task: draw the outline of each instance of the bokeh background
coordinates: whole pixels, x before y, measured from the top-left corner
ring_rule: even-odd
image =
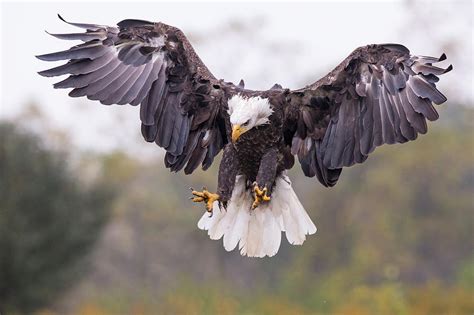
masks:
[[[346,1],[235,3],[201,2],[1,2],[0,215],[0,314],[380,314],[474,314],[474,246],[473,242],[474,174],[472,64],[473,9],[471,1]],[[160,21],[180,27],[188,36],[199,55],[217,77],[236,82],[243,78],[249,88],[265,89],[277,82],[288,88],[301,87],[324,75],[355,48],[369,43],[396,42],[404,44],[415,54],[438,56],[445,51],[455,70],[441,77],[440,88],[448,96],[448,102],[439,107],[440,120],[430,124],[428,134],[409,144],[381,147],[363,164],[344,170],[337,186],[328,190],[304,175],[297,166],[290,174],[301,200],[317,225],[319,231],[298,248],[283,241],[279,253],[274,258],[249,259],[223,249],[221,242],[211,240],[195,226],[203,210],[188,200],[188,187],[215,187],[218,160],[208,172],[197,171],[191,176],[170,173],[162,164],[163,150],[140,139],[138,108],[127,106],[106,107],[86,99],[70,99],[63,90],[52,90],[52,81],[35,73],[50,66],[35,59],[34,55],[68,48],[68,43],[49,37],[43,30],[61,33],[75,30],[57,19],[56,12],[70,20],[113,25],[126,17]]]

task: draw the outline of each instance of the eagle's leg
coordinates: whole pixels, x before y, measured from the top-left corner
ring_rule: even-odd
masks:
[[[206,209],[207,211],[212,213],[213,205],[214,201],[218,201],[220,197],[218,194],[216,194],[209,192],[205,187],[201,192],[199,191],[192,190],[192,194],[196,197],[191,198],[193,202],[204,202],[206,205]]]
[[[228,143],[224,149],[222,160],[219,167],[218,185],[217,193],[211,193],[205,187],[202,192],[198,191],[192,190],[193,197],[191,198],[193,202],[204,202],[206,205],[206,210],[212,214],[213,208],[213,204],[216,200],[225,207],[227,206],[227,202],[230,200],[235,183],[235,181],[238,171],[238,164],[237,155],[232,144]]]
[[[267,202],[271,200],[271,197],[270,197],[276,175],[278,158],[278,148],[270,148],[263,156],[260,162],[259,170],[257,176],[256,181],[254,184],[254,201],[252,205],[252,210],[259,206],[263,202]]]
[[[236,177],[238,173],[239,167],[237,156],[237,153],[234,147],[230,142],[225,147],[223,152],[223,156],[221,162],[219,166],[218,179],[218,185],[217,192],[220,196],[220,201],[225,208],[228,202],[231,198],[232,194],[235,184]]]

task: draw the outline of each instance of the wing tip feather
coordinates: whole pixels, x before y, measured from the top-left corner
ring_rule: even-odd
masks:
[[[453,66],[451,63],[444,71],[443,73],[447,73],[451,71],[452,69],[453,71]]]
[[[36,58],[43,61],[52,61],[49,59],[49,55],[51,54],[44,54],[40,55],[35,55]]]
[[[57,17],[62,21],[66,23],[70,23],[66,21],[61,15],[62,14],[57,13]]]
[[[48,69],[46,70],[38,71],[37,74],[39,74],[40,76],[47,77],[51,77],[55,75],[50,75],[49,73],[50,69]]]

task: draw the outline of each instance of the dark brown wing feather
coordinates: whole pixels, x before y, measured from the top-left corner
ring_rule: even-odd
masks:
[[[332,186],[336,183],[342,168],[364,162],[369,154],[378,146],[384,144],[403,143],[417,138],[418,133],[427,133],[426,119],[433,121],[439,117],[432,103],[440,104],[446,101],[446,97],[436,89],[437,76],[450,71],[453,66],[443,69],[432,65],[447,58],[444,54],[439,58],[411,55],[407,48],[398,44],[367,45],[357,49],[331,72],[320,80],[302,89],[290,92],[285,134],[294,135],[291,139],[292,153],[297,154],[304,172],[308,176],[316,176],[323,185]]]
[[[209,167],[215,157],[228,140],[228,118],[226,110],[226,98],[218,80],[212,75],[196,54],[188,40],[179,29],[162,23],[155,23],[139,20],[125,20],[118,23],[118,28],[101,25],[64,22],[87,30],[85,33],[59,34],[50,34],[60,39],[71,40],[81,40],[85,42],[64,51],[37,56],[41,60],[50,61],[69,60],[66,64],[40,72],[40,75],[48,77],[70,74],[68,78],[55,84],[54,88],[71,88],[70,97],[85,96],[92,100],[97,100],[104,104],[123,104],[140,105],[141,130],[146,141],[155,142],[166,150],[165,165],[175,172],[185,167],[185,173],[192,173],[201,163],[204,169]]]

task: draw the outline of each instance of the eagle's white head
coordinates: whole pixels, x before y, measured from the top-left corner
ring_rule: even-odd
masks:
[[[235,142],[244,133],[255,127],[269,123],[269,117],[273,112],[270,104],[267,98],[261,98],[260,96],[254,97],[245,97],[236,93],[228,102],[228,112],[232,126],[232,141]]]

